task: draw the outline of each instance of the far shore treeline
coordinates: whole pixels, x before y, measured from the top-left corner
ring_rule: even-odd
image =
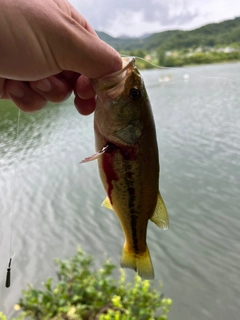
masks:
[[[236,61],[240,60],[240,17],[218,23],[212,23],[191,31],[173,30],[161,32],[143,36],[138,38],[122,37],[115,38],[103,32],[96,31],[100,38],[112,46],[122,54],[142,57],[156,64],[167,67],[180,66],[192,64],[201,64],[214,63],[228,61]],[[150,68],[152,67],[148,62],[138,61],[138,68]]]

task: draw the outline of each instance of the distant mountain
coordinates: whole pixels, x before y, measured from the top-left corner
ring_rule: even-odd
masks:
[[[124,36],[115,38],[103,32],[97,32],[100,38],[112,46],[119,51],[123,51],[142,50],[146,51],[157,50],[167,51],[174,50],[182,50],[191,48],[195,49],[198,47],[206,47],[225,46],[234,45],[240,48],[240,17],[231,20],[227,20],[220,23],[212,23],[191,31],[173,30],[166,31],[143,36],[138,38],[133,38]]]
[[[139,38],[135,38],[129,37],[130,38],[123,37],[125,38],[119,37],[113,37],[104,32],[100,31],[96,31],[98,35],[100,38],[101,39],[106,42],[117,50],[119,51],[124,50],[132,50],[132,48],[139,47],[141,47],[143,44],[143,39]]]
[[[116,38],[120,39],[133,39],[131,40],[136,39],[143,39],[148,37],[153,34],[151,33],[147,33],[139,37],[133,37],[125,35],[121,35]]]
[[[133,37],[125,35],[121,35],[117,37],[120,39],[135,39],[139,37]]]
[[[153,34],[151,33],[148,33],[144,34],[138,38],[143,39],[148,37]]]

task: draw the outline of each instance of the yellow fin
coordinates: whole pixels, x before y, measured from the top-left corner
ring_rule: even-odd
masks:
[[[156,206],[153,214],[151,218],[149,219],[153,222],[159,227],[165,230],[168,229],[169,223],[168,215],[166,207],[162,198],[160,192],[159,192]]]
[[[108,197],[107,196],[101,205],[102,206],[103,206],[111,210],[113,210],[112,206]]]
[[[148,248],[146,250],[145,254],[141,255],[138,255],[133,253],[126,250],[126,246],[125,244],[122,252],[121,263],[121,267],[125,268],[129,268],[135,270],[138,274],[138,275],[144,279],[154,279],[154,271],[150,255]]]

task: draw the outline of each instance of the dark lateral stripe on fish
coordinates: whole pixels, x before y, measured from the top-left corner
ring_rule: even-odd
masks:
[[[138,240],[137,233],[137,228],[138,214],[134,213],[136,214],[130,214],[131,221],[130,221],[132,233],[133,245],[134,253],[138,254],[139,252]]]
[[[136,213],[136,204],[135,206],[136,197],[135,190],[132,177],[134,176],[133,172],[131,171],[131,167],[126,161],[125,165],[126,169],[126,178],[128,186],[127,191],[128,189],[128,197],[129,195],[128,202],[130,223],[131,227],[133,244],[134,253],[138,254],[139,253],[139,249],[137,231],[138,213]]]

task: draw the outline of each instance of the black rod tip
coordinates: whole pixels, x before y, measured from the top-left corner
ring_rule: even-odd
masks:
[[[11,269],[9,268],[8,267],[7,272],[5,286],[7,288],[9,288],[11,284]]]

